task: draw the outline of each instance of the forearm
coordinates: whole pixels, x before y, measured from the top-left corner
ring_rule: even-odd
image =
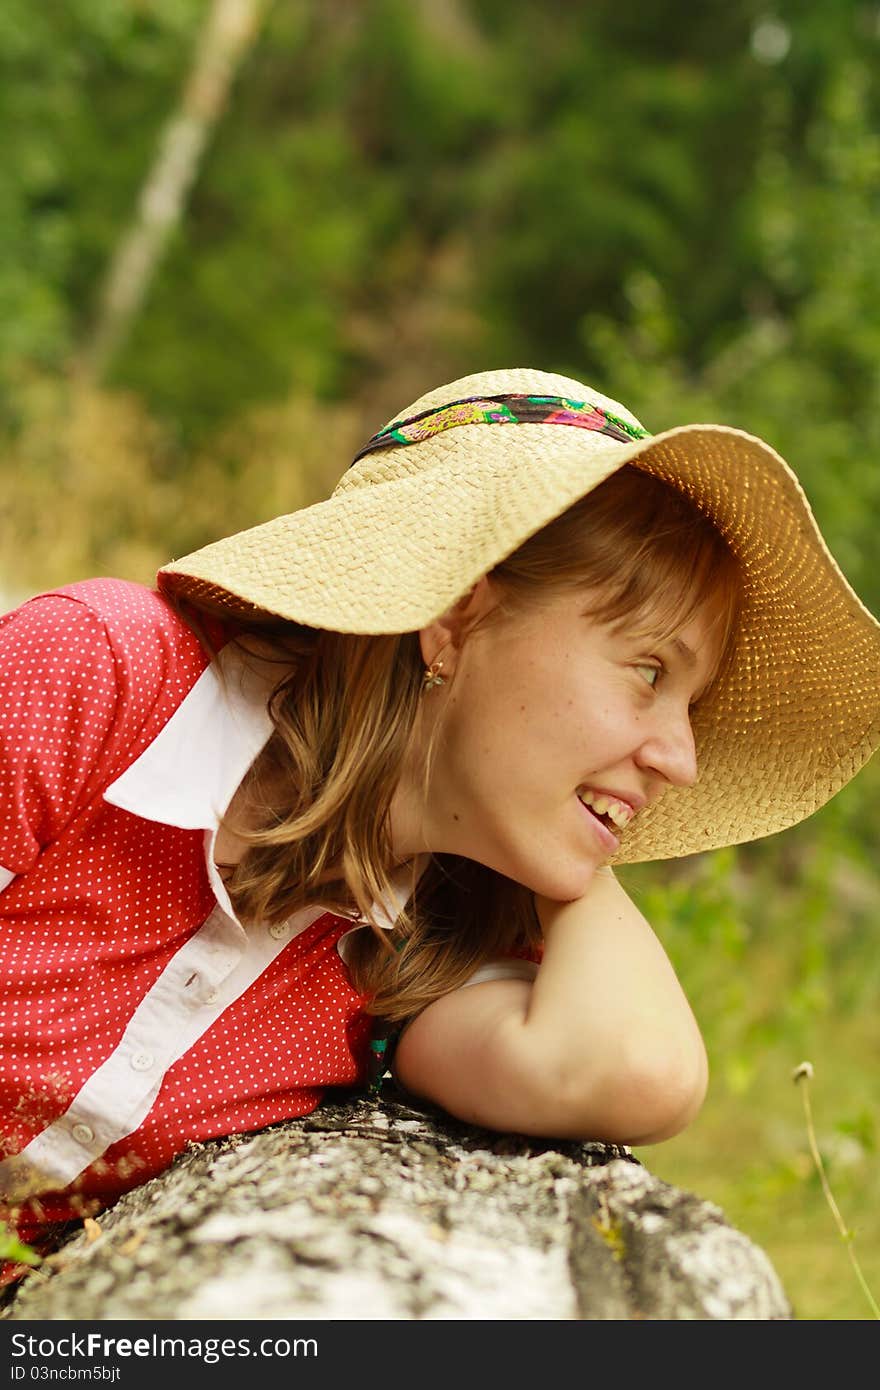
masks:
[[[538,899],[537,908],[545,933],[545,955],[533,984],[506,978],[462,988],[433,1002],[405,1029],[397,1052],[397,1074],[405,1087],[470,1123],[516,1132],[634,1144],[658,1142],[685,1128],[701,1106],[706,1084],[706,1057],[697,1025],[664,951],[647,922],[613,878],[599,876],[583,899],[565,905]]]
[[[595,1134],[625,1142],[653,1142],[683,1128],[697,1111],[705,1091],[708,1066],[699,1029],[670,962],[651,927],[611,874],[596,876],[584,898],[563,905],[541,898],[535,901],[545,937],[544,957],[520,1020],[509,1019],[509,1045],[521,1050],[524,1069],[535,1059],[535,1082],[570,1119],[573,1127],[585,1133],[596,1124]]]

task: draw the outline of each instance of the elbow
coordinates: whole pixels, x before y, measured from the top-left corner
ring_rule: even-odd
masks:
[[[632,1111],[621,1118],[630,1135],[624,1142],[633,1146],[648,1145],[665,1141],[683,1132],[696,1118],[705,1100],[708,1084],[708,1064],[702,1040],[698,1040],[698,1046],[679,1049],[660,1059],[654,1058],[634,1070],[631,1080]]]
[[[574,1138],[634,1146],[648,1145],[672,1138],[684,1131],[695,1119],[704,1102],[708,1085],[708,1062],[702,1040],[699,1036],[677,1046],[658,1047],[655,1038],[648,1043],[631,1043],[621,1050],[607,1074],[599,1076],[589,1064],[569,1068],[559,1082],[558,1103],[566,1130]]]

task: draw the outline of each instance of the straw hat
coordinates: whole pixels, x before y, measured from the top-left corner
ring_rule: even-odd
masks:
[[[159,570],[160,591],[189,597],[228,615],[274,614],[302,624],[352,633],[391,633],[417,630],[436,618],[524,540],[628,462],[686,493],[715,523],[740,561],[745,583],[744,610],[733,661],[695,712],[694,729],[700,773],[694,788],[671,788],[623,831],[618,863],[676,857],[773,834],[809,816],[850,780],[880,744],[880,626],[854,594],[825,545],[793,471],[770,446],[750,434],[722,425],[686,424],[651,437],[626,408],[576,380],[531,369],[489,371],[465,377],[423,395],[371,440],[326,500],[207,546]]]

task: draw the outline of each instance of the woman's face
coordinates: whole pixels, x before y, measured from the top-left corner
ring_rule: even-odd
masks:
[[[538,610],[505,616],[455,642],[456,618],[445,617],[421,634],[427,662],[439,655],[455,677],[447,685],[424,692],[407,767],[391,808],[392,838],[397,859],[427,850],[475,859],[552,900],[567,901],[583,895],[596,868],[607,862],[617,850],[614,821],[623,825],[669,786],[690,786],[698,776],[689,710],[710,680],[719,656],[709,614],[701,613],[670,638],[659,640],[648,615],[612,625],[584,615],[588,600],[582,592],[556,596]],[[488,580],[480,580],[468,602],[466,617],[489,610],[496,600]],[[427,741],[437,723],[430,794],[423,798],[419,776]]]

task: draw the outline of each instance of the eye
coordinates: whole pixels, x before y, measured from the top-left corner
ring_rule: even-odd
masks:
[[[635,669],[641,674],[648,685],[654,688],[663,670],[662,665],[657,663],[649,663],[645,662],[636,664]]]

